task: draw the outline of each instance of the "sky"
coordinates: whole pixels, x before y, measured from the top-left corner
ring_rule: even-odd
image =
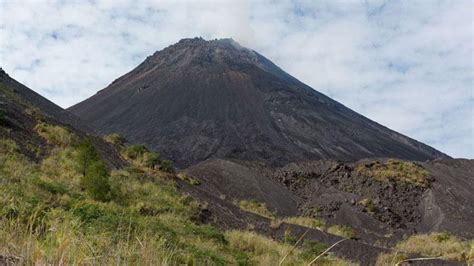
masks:
[[[473,4],[472,0],[348,1],[164,1],[116,0],[92,1],[0,0],[0,66],[12,77],[64,108],[68,107],[89,97],[138,65],[149,55],[184,38],[200,36],[206,39],[225,38],[231,37],[242,45],[261,53],[290,74],[312,87],[371,119],[392,129],[432,146],[453,157],[474,158],[474,105]]]

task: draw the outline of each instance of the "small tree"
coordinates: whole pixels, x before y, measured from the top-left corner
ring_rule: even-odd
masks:
[[[101,161],[100,157],[91,141],[89,139],[85,139],[78,145],[77,152],[78,150],[77,158],[79,170],[82,174],[81,184],[87,191],[91,197],[97,200],[105,201],[110,199],[110,193],[111,189],[109,181],[109,174],[107,168],[103,162]]]
[[[93,163],[100,160],[100,157],[91,141],[88,139],[83,139],[79,144],[77,148],[78,153],[77,154],[77,158],[79,170],[80,173],[81,171],[83,178],[86,174],[86,172],[89,166]]]
[[[109,175],[106,167],[101,161],[96,161],[89,165],[87,169],[86,174],[83,178],[82,183],[91,197],[97,200],[106,201],[110,199],[110,189],[111,191],[109,180]]]

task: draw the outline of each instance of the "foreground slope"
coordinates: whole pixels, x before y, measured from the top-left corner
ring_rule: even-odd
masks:
[[[0,125],[4,126],[0,132],[0,137],[6,137],[11,138],[18,143],[20,149],[31,158],[37,159],[42,155],[35,151],[48,144],[37,133],[34,129],[38,122],[45,122],[65,126],[71,131],[80,136],[89,136],[109,168],[119,168],[126,165],[117,152],[110,144],[105,142],[92,128],[84,124],[80,119],[18,82],[12,78],[0,68]]]
[[[243,47],[229,39],[206,41],[199,38],[185,39],[150,56],[141,64],[90,98],[70,108],[72,112],[105,133],[120,133],[132,142],[146,144],[154,150],[158,151],[181,167],[187,167],[209,158],[225,158],[258,161],[276,165],[311,159],[325,159],[356,160],[369,157],[390,157],[414,160],[424,160],[448,157],[444,154],[426,145],[395,132],[360,115],[293,78],[255,51]]]

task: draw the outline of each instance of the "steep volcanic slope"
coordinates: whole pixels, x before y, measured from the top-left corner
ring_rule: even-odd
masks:
[[[88,135],[98,150],[106,164],[111,168],[120,168],[126,164],[113,146],[106,142],[92,129],[86,125],[78,118],[10,77],[0,67],[0,127],[0,138],[11,138],[19,145],[23,152],[33,158],[37,157],[34,151],[46,144],[43,138],[40,137],[34,129],[38,122],[39,117],[49,124],[65,126],[79,136],[84,136]]]
[[[343,160],[355,160],[368,157],[393,157],[415,160],[423,160],[448,157],[437,150],[397,133],[362,116],[300,82],[254,51],[242,47],[230,39],[207,41],[200,38],[185,39],[152,55],[136,68],[90,98],[70,108],[72,112],[107,133],[119,133],[132,142],[143,143],[174,161],[179,167],[186,167],[209,158],[230,158],[244,160],[254,160],[276,165],[302,160],[335,158]]]

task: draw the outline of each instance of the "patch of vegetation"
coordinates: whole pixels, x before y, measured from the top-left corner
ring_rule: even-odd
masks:
[[[78,264],[183,265],[262,265],[277,264],[285,257],[284,265],[298,265],[307,264],[312,252],[317,251],[315,244],[301,248],[295,248],[250,232],[240,231],[222,232],[211,226],[194,222],[200,205],[188,196],[179,194],[173,181],[163,176],[160,171],[137,166],[106,173],[97,152],[90,141],[84,140],[78,144],[70,145],[61,144],[44,151],[46,158],[39,162],[33,162],[21,154],[13,140],[0,140],[0,250],[5,254],[20,258],[25,265],[42,264]],[[321,259],[332,265],[347,265],[348,264],[329,255]],[[104,189],[102,179],[107,176],[108,187]],[[108,195],[105,202],[102,195]],[[90,180],[83,180],[88,175]]]
[[[195,177],[187,173],[183,172],[179,173],[177,175],[178,178],[194,186],[200,185],[200,181]]]
[[[13,88],[9,87],[8,87],[4,84],[0,84],[0,91],[8,97],[16,101],[16,102],[25,104],[25,102],[16,92]]]
[[[377,208],[371,199],[365,198],[358,202],[358,204],[365,208],[368,212],[373,214],[378,212],[378,210]]]
[[[104,140],[110,143],[119,148],[123,147],[124,146],[126,141],[125,138],[120,135],[116,133],[112,133],[114,134],[111,134],[104,136]]]
[[[428,257],[441,257],[444,259],[467,263],[469,266],[471,262],[474,262],[474,258],[472,249],[474,240],[468,241],[464,241],[455,236],[445,232],[434,232],[436,233],[426,234],[414,235],[396,245],[395,249],[402,252],[411,253],[416,253]]]
[[[333,225],[327,229],[327,232],[332,234],[340,236],[346,238],[350,239],[354,239],[356,238],[356,234],[355,230],[350,227],[346,226],[337,225]]]
[[[296,217],[286,217],[281,220],[286,223],[299,225],[304,226],[310,228],[321,230],[324,230],[324,222],[318,219],[313,218],[309,217],[298,216]]]
[[[43,122],[39,122],[35,127],[35,131],[42,137],[50,144],[65,147],[74,145],[78,139],[74,135],[70,130],[64,127],[56,125],[51,125]]]
[[[161,159],[159,155],[149,150],[143,145],[133,145],[126,147],[122,148],[121,152],[124,157],[131,161],[136,165],[140,167],[145,167],[151,169],[159,170],[168,173],[174,173],[175,170],[170,161]]]
[[[6,154],[10,154],[15,153],[19,151],[18,148],[17,144],[12,140],[10,139],[0,139],[0,153]]]
[[[357,165],[355,170],[358,175],[370,177],[383,182],[391,182],[396,183],[401,182],[406,183],[410,183],[414,184],[418,186],[425,187],[429,186],[430,182],[430,176],[428,171],[418,164],[413,162],[404,161],[392,159],[390,159],[384,162],[376,161],[369,163]]]
[[[295,245],[298,240],[296,236],[292,233],[292,229],[289,227],[287,227],[284,232],[283,238],[283,242],[290,245]]]
[[[315,256],[320,254],[325,251],[328,247],[328,245],[318,242],[309,240],[305,240],[303,243],[304,250],[301,254],[304,259],[309,261],[313,259],[314,259]]]
[[[239,202],[239,207],[244,210],[250,212],[269,218],[274,218],[275,216],[272,212],[268,210],[265,203],[259,202],[255,200],[243,200]]]
[[[392,252],[394,253],[383,253],[378,256],[376,261],[375,265],[379,266],[396,265],[397,265],[408,258],[406,254],[401,253],[397,252]]]
[[[46,116],[39,108],[35,107],[29,107],[24,110],[24,111],[26,114],[38,122],[42,122],[46,121]]]
[[[323,251],[325,246],[316,242],[305,242],[302,248],[294,248],[292,245],[284,244],[278,242],[261,236],[252,232],[244,231],[237,231],[235,230],[224,233],[231,247],[237,250],[245,251],[248,256],[248,260],[243,264],[258,265],[279,265],[282,260],[284,265],[306,265],[313,259]],[[349,265],[348,261],[343,261],[332,256],[328,255],[319,260],[319,265]]]

